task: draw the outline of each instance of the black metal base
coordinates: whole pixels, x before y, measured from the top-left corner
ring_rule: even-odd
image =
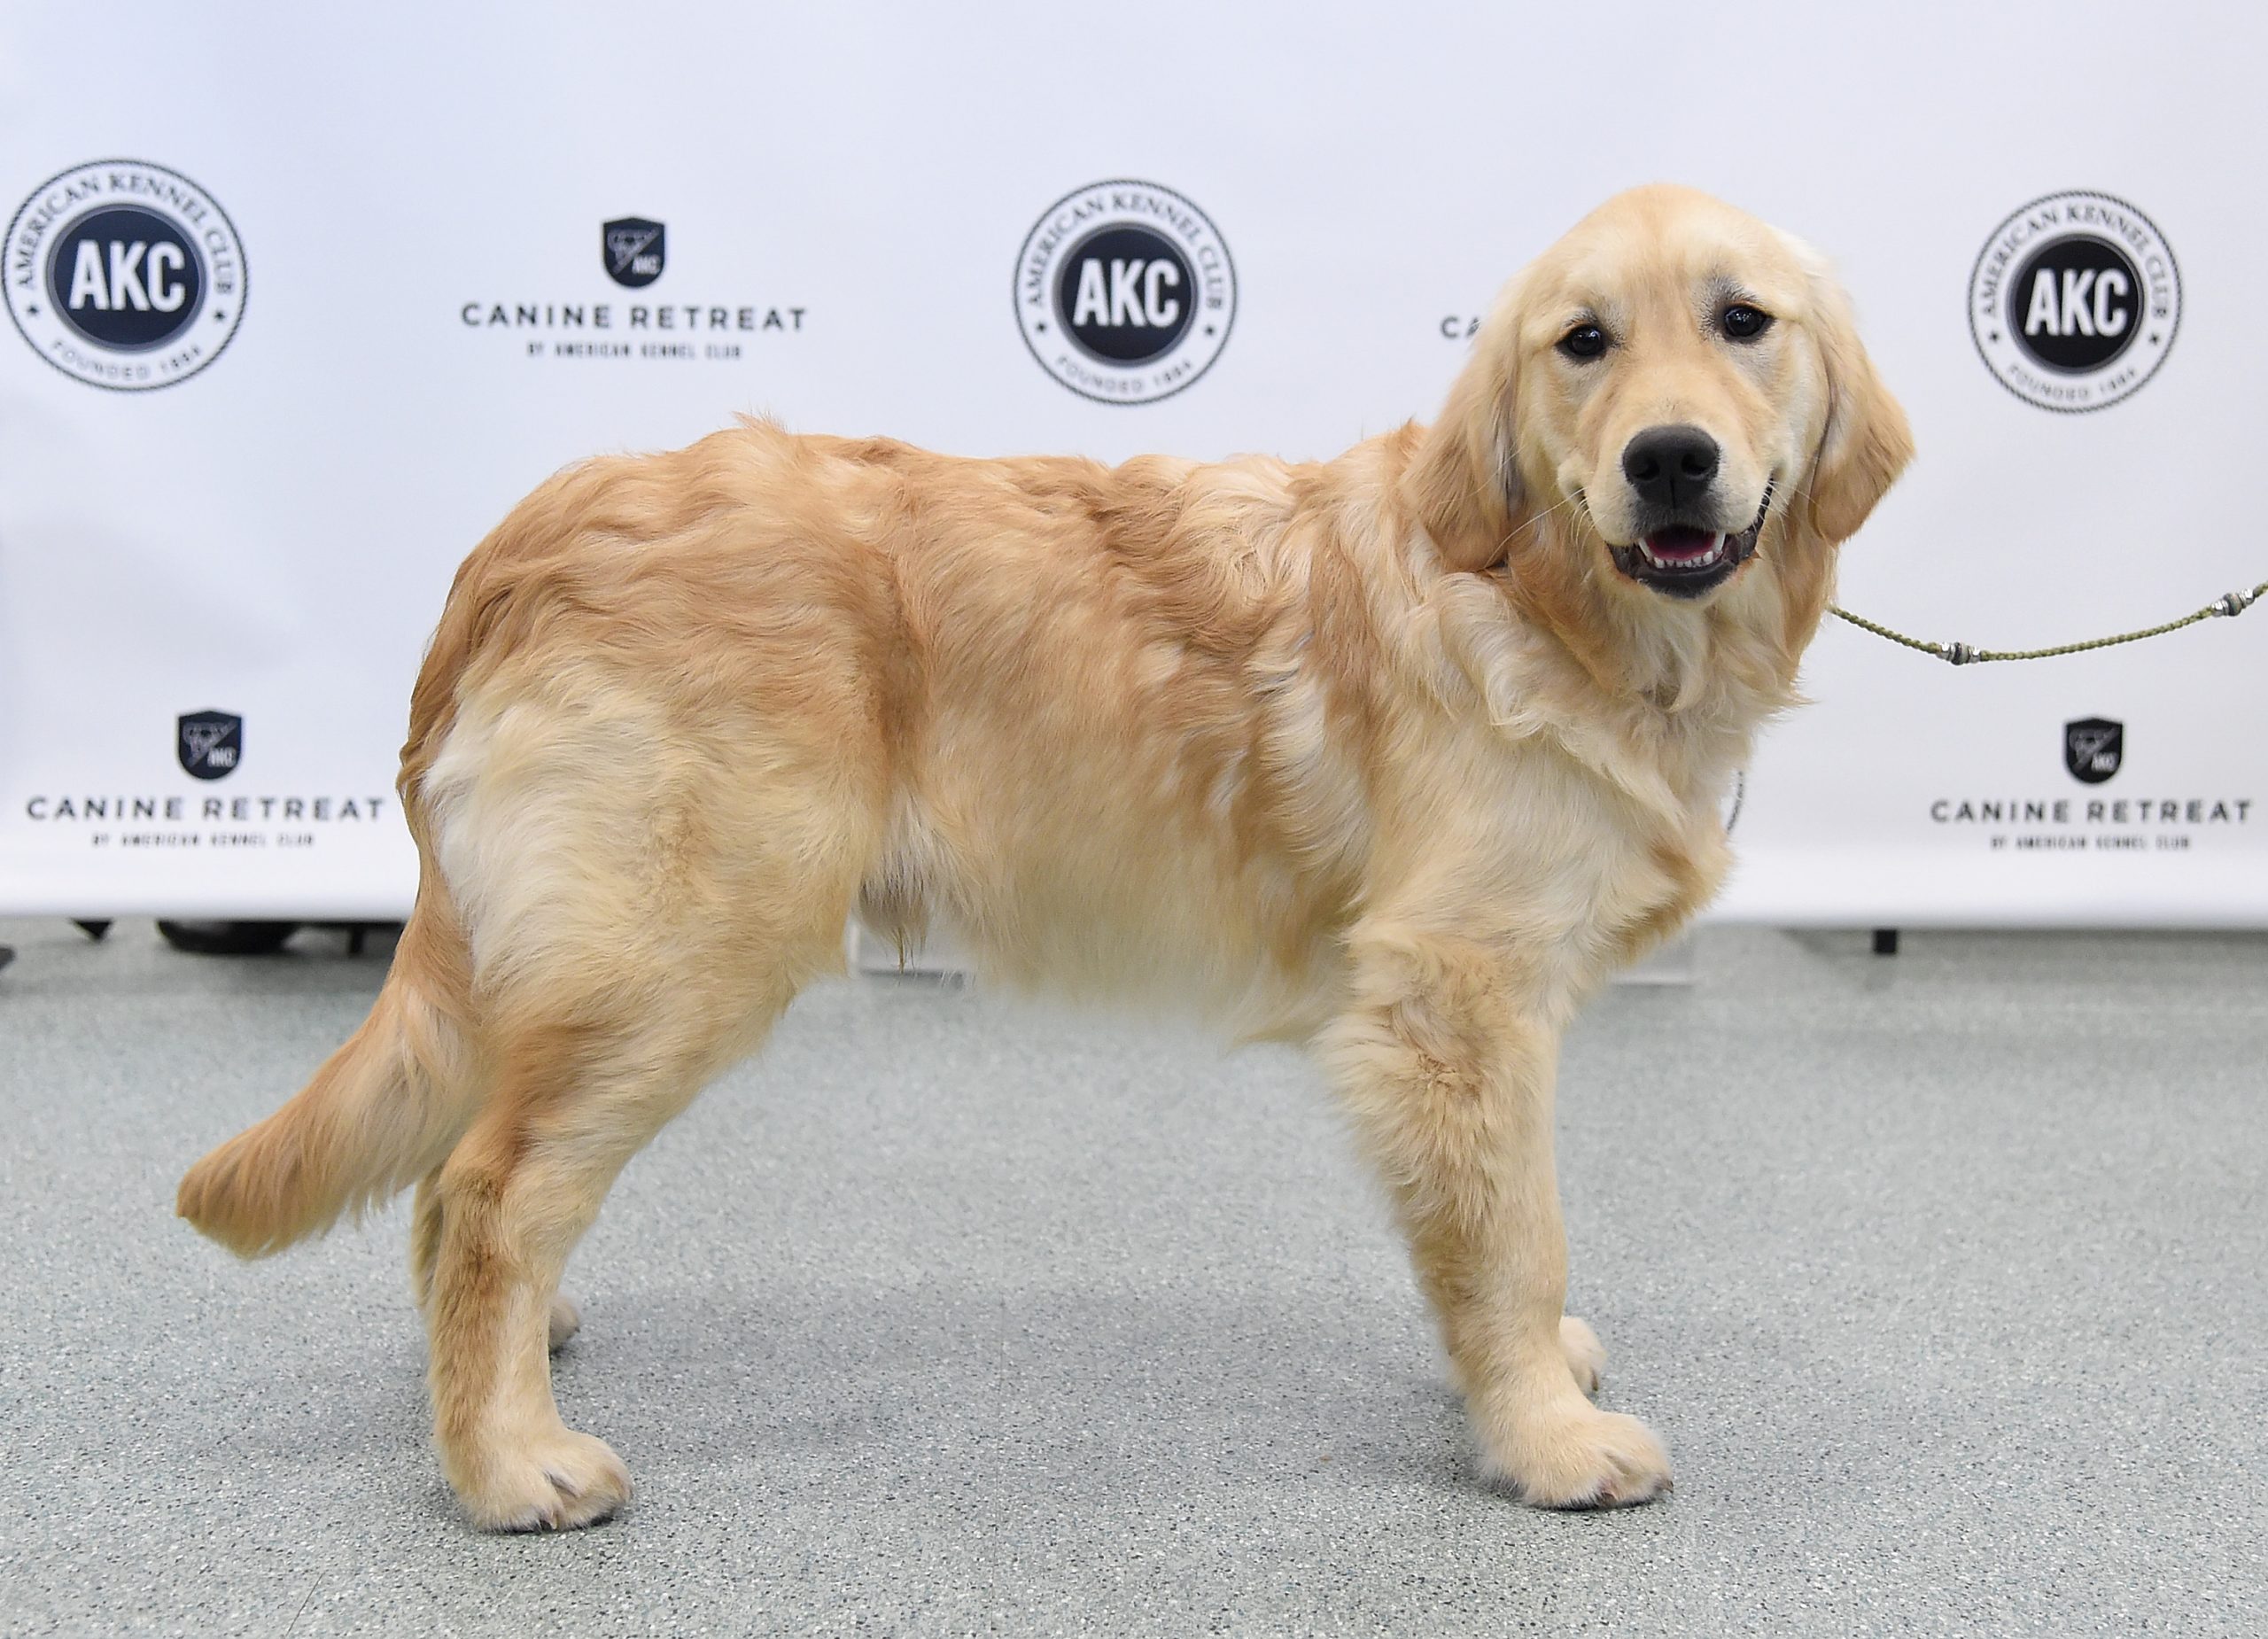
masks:
[[[370,935],[392,936],[399,933],[401,923],[384,921],[321,922],[258,920],[212,920],[182,921],[160,920],[157,925],[160,936],[175,950],[203,955],[257,956],[276,954],[297,932],[308,928],[340,930],[346,936],[346,953],[351,959],[363,956]]]
[[[251,921],[212,920],[180,921],[159,920],[156,925],[160,936],[174,949],[195,954],[239,956],[276,954],[301,924],[289,921]]]

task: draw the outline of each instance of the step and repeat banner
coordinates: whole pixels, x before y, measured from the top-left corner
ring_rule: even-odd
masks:
[[[2264,14],[2225,6],[1901,4],[1870,9],[1630,1],[1607,27],[1565,5],[788,7],[673,4],[105,7],[20,0],[0,14],[0,193],[9,325],[0,336],[0,913],[386,918],[407,910],[416,866],[392,785],[410,681],[458,560],[524,493],[576,457],[679,445],[750,411],[804,430],[890,435],[951,451],[1323,454],[1437,408],[1495,287],[1603,197],[1647,179],[1697,184],[1813,239],[1843,268],[1880,367],[1912,414],[1921,459],[1844,559],[1847,605],[1927,637],[2023,648],[2156,622],[2268,576],[2255,482],[2268,438],[2268,219],[2251,195],[2268,122],[2250,74],[2268,48]],[[2268,925],[2268,612],[2071,660],[1954,669],[1830,622],[1806,665],[1812,706],[1770,730],[1747,777],[1736,875],[1715,915],[1786,923]]]

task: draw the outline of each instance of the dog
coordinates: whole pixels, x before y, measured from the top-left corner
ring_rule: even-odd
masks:
[[[423,874],[389,976],[367,1021],[284,1108],[198,1162],[179,1186],[179,1214],[242,1255],[270,1254],[415,1184],[411,1284],[428,1331],[437,1449],[470,1520],[499,1530],[576,1527],[617,1512],[632,1487],[614,1451],[561,1421],[546,1355],[577,1324],[559,1277],[621,1166],[723,1068],[752,1051],[801,986],[842,967],[849,918],[904,944],[948,917],[996,976],[1073,991],[1192,999],[1240,1037],[1305,1043],[1327,1073],[1386,1187],[1490,1475],[1540,1506],[1636,1504],[1671,1486],[1666,1450],[1642,1422],[1595,1406],[1602,1347],[1563,1307],[1566,1262],[1551,1143],[1557,1043],[1584,998],[1706,903],[1729,864],[1720,806],[1761,724],[1794,703],[1798,662],[1829,602],[1837,555],[1911,458],[1911,440],[1826,263],[1800,242],[1701,193],[1654,185],[1613,198],[1511,281],[1430,428],[1407,424],[1326,462],[947,458],[889,440],[801,436],[752,420],[666,455],[595,460],[553,477],[461,566],[415,688],[399,786]]]

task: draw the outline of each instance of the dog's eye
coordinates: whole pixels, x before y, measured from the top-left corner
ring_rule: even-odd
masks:
[[[1726,308],[1720,318],[1720,328],[1728,338],[1744,340],[1752,339],[1760,335],[1774,322],[1773,316],[1753,307],[1737,304]]]
[[[1573,330],[1557,343],[1559,350],[1568,356],[1578,359],[1590,359],[1603,354],[1607,346],[1607,338],[1602,328],[1596,324],[1583,324]]]

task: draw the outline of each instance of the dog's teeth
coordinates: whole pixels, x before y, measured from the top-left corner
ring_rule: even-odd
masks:
[[[1665,571],[1690,571],[1713,567],[1725,556],[1730,537],[1720,531],[1713,535],[1711,544],[1701,555],[1669,560],[1658,555],[1644,538],[1636,542],[1638,553],[1650,566]]]
[[[1690,557],[1664,557],[1643,539],[1637,544],[1637,555],[1658,569],[1706,569],[1724,556],[1724,545],[1730,537],[1720,530],[1708,545],[1708,550]]]

